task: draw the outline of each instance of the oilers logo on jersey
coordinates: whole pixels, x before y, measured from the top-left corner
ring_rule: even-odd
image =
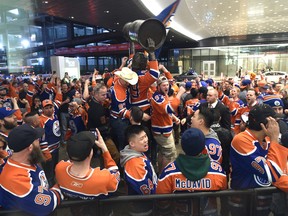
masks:
[[[60,128],[59,120],[55,120],[57,121],[54,121],[53,125],[53,129],[51,130],[53,130],[53,134],[58,137],[62,136],[61,135]]]

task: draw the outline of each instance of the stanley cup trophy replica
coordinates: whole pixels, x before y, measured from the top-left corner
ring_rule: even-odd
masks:
[[[134,42],[136,42],[141,45],[142,49],[148,50],[149,48],[147,40],[149,38],[153,39],[155,43],[155,49],[157,49],[161,47],[165,41],[166,37],[166,30],[164,24],[160,21],[156,19],[150,18],[152,19],[142,20],[136,20],[133,22],[126,23],[123,28],[124,37],[130,42],[130,54],[134,54],[135,53]]]

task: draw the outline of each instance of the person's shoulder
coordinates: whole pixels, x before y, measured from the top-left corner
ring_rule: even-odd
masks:
[[[127,161],[124,167],[125,173],[131,178],[136,180],[140,180],[144,178],[148,171],[144,168],[148,165],[145,162],[146,159],[147,160],[144,156],[142,157],[136,157],[131,159]]]
[[[173,162],[171,162],[165,167],[160,175],[159,180],[162,180],[172,175],[181,174],[182,174],[182,173],[177,166],[174,160]]]
[[[139,156],[141,157],[134,157],[130,159],[126,162],[125,167],[128,165],[129,166],[143,166],[145,164],[144,160],[145,162],[145,157],[143,156]]]
[[[244,156],[252,153],[255,151],[256,147],[254,144],[255,140],[256,141],[250,133],[251,132],[245,131],[240,133],[236,135],[235,136],[232,141],[231,145],[232,149],[233,149],[238,153]]]
[[[72,162],[68,161],[61,160],[61,161],[57,163],[55,170],[57,173],[57,171],[61,171],[61,172],[65,170],[65,169],[72,164],[70,163]]]
[[[20,167],[16,164],[12,164],[11,161],[8,160],[1,174],[1,185],[5,190],[6,191],[17,196],[24,196],[26,195],[32,190],[33,186],[31,178],[31,171],[34,172],[36,171],[36,168],[32,167],[28,168],[30,167],[24,168],[26,167]]]
[[[46,116],[42,114],[42,115],[39,116],[40,123],[41,123],[45,124],[49,119],[50,118]]]

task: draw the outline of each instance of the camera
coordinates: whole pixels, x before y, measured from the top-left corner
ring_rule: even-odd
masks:
[[[96,140],[98,140],[98,135],[96,129],[97,128],[91,128],[90,131],[93,135],[94,134]]]
[[[99,155],[100,155],[99,149],[97,145],[95,143],[92,147],[93,151],[93,158],[97,158],[98,156]],[[98,135],[96,129],[97,128],[91,128],[90,131],[95,137],[96,140],[98,140]]]

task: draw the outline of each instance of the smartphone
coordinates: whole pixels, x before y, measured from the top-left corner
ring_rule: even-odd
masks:
[[[94,134],[96,140],[98,140],[98,135],[96,129],[97,128],[91,128],[90,131],[93,135]]]

